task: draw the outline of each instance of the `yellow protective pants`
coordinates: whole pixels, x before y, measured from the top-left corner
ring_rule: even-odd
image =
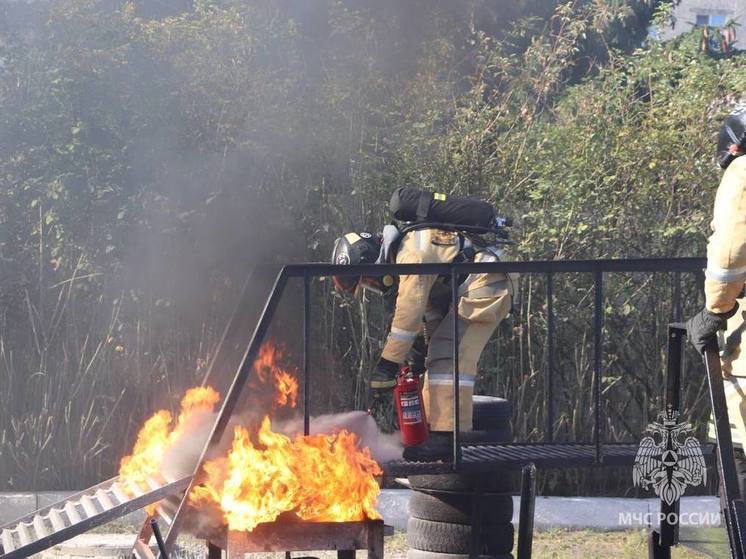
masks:
[[[391,328],[382,356],[395,363],[403,363],[424,323],[430,339],[426,363],[428,371],[423,395],[427,417],[432,431],[452,431],[454,425],[453,408],[453,309],[449,309],[450,287],[445,285],[435,276],[402,276],[400,279],[395,312]],[[497,325],[510,312],[512,287],[518,278],[513,275],[509,278],[504,274],[470,274],[459,288],[458,318],[459,322],[459,357],[460,431],[472,430],[472,398],[479,357]],[[406,234],[397,255],[397,263],[437,263],[452,262],[460,252],[460,239],[457,233],[433,229],[424,229]],[[483,250],[476,255],[475,262],[497,261],[497,255]]]
[[[459,287],[460,293],[458,305],[459,405],[459,430],[472,431],[472,402],[478,362],[482,352],[497,326],[509,313],[511,306],[511,288],[509,280],[504,274],[473,274]],[[428,327],[433,329],[429,344],[426,362],[427,374],[423,396],[431,431],[452,431],[454,426],[453,403],[453,309],[449,308],[448,312],[435,327],[435,320],[428,321]],[[478,253],[475,261],[493,261],[497,258],[488,253]]]
[[[744,342],[746,327],[746,299],[737,299],[744,288],[746,280],[746,202],[746,156],[740,156],[731,163],[724,173],[716,194],[711,225],[712,234],[708,242],[705,287],[706,307],[716,313],[728,312],[737,301],[740,309],[728,320],[726,333],[721,342],[721,360],[732,438],[735,445],[742,447],[746,444],[746,352]],[[711,423],[710,434],[714,436],[714,427]]]

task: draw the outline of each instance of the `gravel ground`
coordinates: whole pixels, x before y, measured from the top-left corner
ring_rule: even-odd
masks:
[[[616,559],[638,559],[647,555],[646,532],[642,530],[621,532],[563,531],[537,532],[534,538],[533,555],[534,559],[575,559],[581,557],[585,559],[597,559],[612,557]],[[133,538],[131,534],[87,534],[41,555],[44,559],[100,559],[116,557],[125,557]],[[206,555],[204,542],[187,537],[180,537],[178,543],[179,550],[171,555],[172,559],[204,559]],[[385,541],[385,559],[405,559],[407,547],[405,534],[398,532],[393,536],[387,537]],[[673,550],[672,559],[704,559],[708,556],[680,546]],[[328,551],[320,552],[297,552],[296,556],[312,556],[321,559],[336,559],[336,553]],[[284,553],[250,554],[251,559],[285,559]],[[359,552],[358,557],[363,558],[366,552]]]

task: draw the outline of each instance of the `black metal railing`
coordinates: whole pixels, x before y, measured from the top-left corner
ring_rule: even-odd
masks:
[[[271,324],[273,316],[289,279],[300,278],[303,282],[303,374],[304,432],[309,434],[311,381],[310,361],[311,341],[311,279],[335,276],[435,275],[451,277],[452,303],[457,309],[458,299],[458,276],[471,273],[502,273],[541,274],[546,277],[548,352],[547,380],[548,384],[547,419],[550,437],[554,420],[554,406],[552,395],[555,350],[553,340],[554,333],[553,276],[559,273],[592,274],[594,286],[593,384],[595,462],[600,464],[603,459],[602,385],[603,333],[603,295],[604,276],[609,273],[658,272],[701,274],[706,262],[704,258],[645,259],[578,260],[574,261],[498,262],[426,264],[391,264],[337,265],[322,263],[311,263],[285,266],[279,273],[237,372],[223,402],[218,419],[210,437],[208,448],[219,441],[251,372],[261,344]],[[458,313],[454,313],[453,335],[454,425],[458,425],[459,413]],[[458,470],[461,463],[460,433],[455,429],[453,435],[453,469]]]

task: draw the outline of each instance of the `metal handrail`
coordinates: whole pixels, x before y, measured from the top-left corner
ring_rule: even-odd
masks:
[[[450,275],[454,269],[461,274],[476,273],[585,273],[600,272],[604,273],[635,272],[695,272],[706,268],[706,259],[698,257],[684,257],[680,258],[601,259],[595,260],[555,260],[443,263],[409,264],[370,264],[342,265],[323,263],[288,264],[279,272],[291,277],[322,277],[337,276],[344,277],[364,275],[377,276],[388,274],[395,275]]]
[[[746,542],[744,538],[746,534],[746,506],[741,496],[738,484],[728,411],[723,382],[720,358],[716,339],[713,335],[707,344],[704,355],[704,360],[707,374],[717,447],[717,462],[720,481],[721,507],[729,539],[732,559],[744,559],[746,555]]]
[[[443,275],[451,278],[452,306],[457,309],[458,302],[456,277],[460,274],[475,273],[542,273],[547,275],[548,324],[553,328],[553,292],[552,275],[556,273],[592,273],[594,284],[594,372],[593,376],[594,392],[594,430],[593,437],[596,448],[596,462],[601,463],[603,459],[603,425],[601,413],[602,383],[603,275],[608,272],[696,272],[706,267],[706,258],[684,258],[605,259],[593,260],[512,262],[420,264],[381,264],[339,265],[319,263],[286,266],[282,271],[292,276],[312,277],[382,275]],[[454,312],[453,335],[453,408],[454,426],[458,426],[460,417],[459,401],[458,314]],[[461,463],[461,450],[459,430],[455,428],[453,432],[453,467],[457,472]],[[553,381],[553,371],[554,349],[553,344],[548,350],[550,362],[548,376],[550,386]],[[555,409],[550,404],[547,421],[551,440]],[[308,314],[308,300],[303,305]],[[306,424],[308,421],[308,413],[304,411]],[[304,340],[311,333],[304,331]]]
[[[603,307],[603,274],[608,273],[631,272],[700,272],[706,265],[705,258],[646,258],[641,259],[568,260],[564,261],[513,261],[466,263],[420,264],[377,264],[339,265],[324,263],[290,264],[281,269],[234,379],[223,401],[217,422],[210,436],[206,450],[219,441],[249,376],[260,347],[269,328],[276,308],[289,278],[302,278],[304,283],[303,356],[304,404],[304,432],[308,435],[310,427],[310,346],[311,332],[310,309],[310,279],[334,276],[427,275],[443,275],[453,277],[470,273],[532,273],[545,274],[550,278],[557,273],[593,273],[596,294],[594,304],[594,390],[596,462],[602,462],[601,379]],[[458,336],[454,336],[454,418],[459,418],[458,377]],[[454,471],[458,469],[461,460],[459,430],[454,428]],[[548,311],[552,309],[552,279],[548,283]],[[452,282],[452,304],[457,305],[458,298],[456,282]],[[549,352],[550,371],[554,352]],[[549,322],[553,325],[553,316],[549,315]],[[454,329],[458,329],[457,320],[454,320]]]

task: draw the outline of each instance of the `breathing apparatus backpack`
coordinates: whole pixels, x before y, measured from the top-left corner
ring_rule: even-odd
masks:
[[[414,223],[430,223],[444,225],[488,229],[495,226],[496,213],[494,207],[487,202],[470,198],[453,196],[425,191],[415,187],[402,187],[395,190],[391,197],[390,208],[395,218],[400,221]]]
[[[416,187],[400,187],[393,192],[390,202],[390,209],[395,219],[403,223],[384,226],[383,234],[383,245],[378,262],[390,262],[394,260],[400,240],[408,233],[420,229],[433,228],[458,232],[463,234],[475,244],[485,246],[490,245],[511,244],[508,238],[507,228],[512,226],[512,219],[498,216],[493,205],[488,202],[472,198],[433,193]],[[488,242],[481,236],[493,234],[495,239]]]

